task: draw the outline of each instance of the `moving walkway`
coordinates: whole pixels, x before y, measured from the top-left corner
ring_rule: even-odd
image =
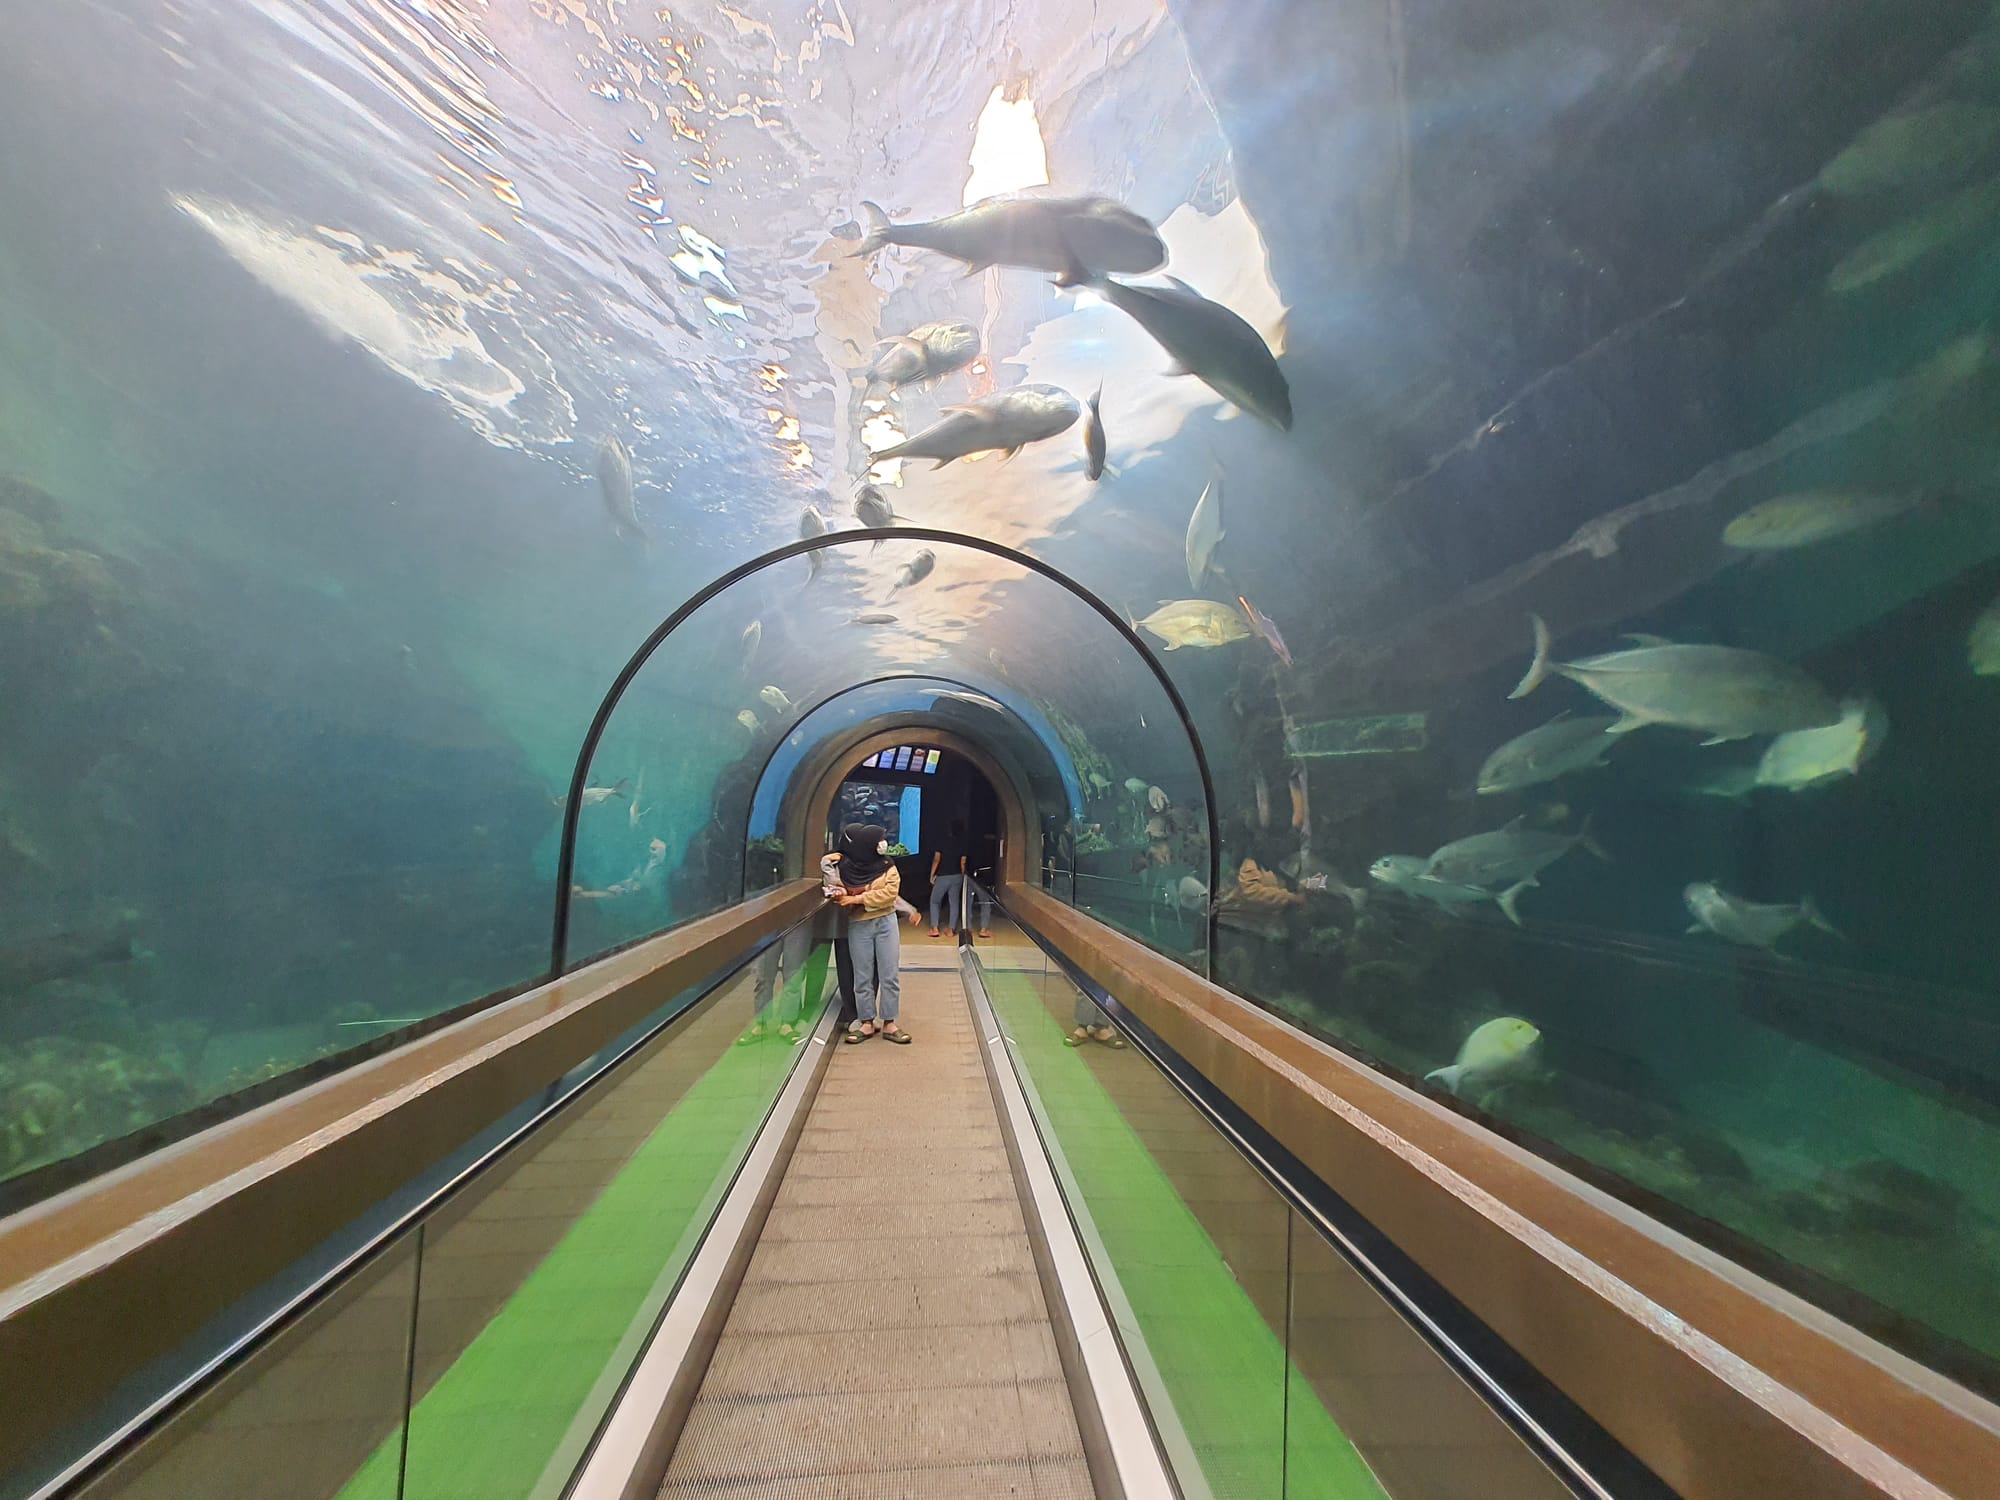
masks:
[[[0,1233],[9,1495],[374,1497],[907,1496],[1594,1496],[1981,1493],[1977,1480],[1937,1487],[1883,1450],[1828,1442],[1834,1419],[1794,1387],[1703,1409],[1688,1370],[1634,1362],[1641,1343],[1593,1321],[1614,1269],[1566,1261],[1412,1128],[1397,1136],[1323,1087],[1338,1056],[1037,890],[1007,885],[993,942],[905,947],[905,1018],[918,1044],[840,1046],[826,912],[802,881],[605,958],[7,1222]],[[1957,1435],[1965,1462],[1995,1433],[1971,1398],[1908,1378],[1899,1419]],[[1282,1130],[1311,1113],[1376,1139],[1344,1154],[1345,1192]],[[1461,1233],[1476,1274],[1492,1274],[1510,1301],[1478,1306],[1453,1265],[1417,1259],[1441,1234]],[[1567,1302],[1493,1248],[1500,1227],[1574,1278]],[[1489,1309],[1547,1317],[1539,1340]],[[1691,1365],[1722,1366],[1684,1324]],[[1668,1326],[1639,1300],[1626,1309],[1635,1328]],[[1400,1206],[1371,1216],[1356,1182]],[[1470,1205],[1488,1214],[1486,1233],[1455,1222]],[[22,1384],[37,1360],[58,1379]]]

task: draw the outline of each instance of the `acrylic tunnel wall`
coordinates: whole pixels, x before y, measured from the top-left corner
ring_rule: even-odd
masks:
[[[798,536],[806,509],[839,528],[867,482],[906,520],[1018,547],[1178,641],[1156,643],[1212,760],[1219,882],[1176,822],[1198,799],[1149,679],[1056,595],[985,560],[890,589],[916,548],[861,544],[732,598],[634,684],[578,810],[579,947],[613,945],[740,890],[755,769],[815,695],[888,674],[933,671],[995,696],[1060,744],[1075,876],[1120,924],[1212,970],[1226,985],[1959,1379],[2000,1391],[2000,952],[1991,941],[2000,728],[2000,29],[1986,3],[1692,3],[1100,0],[1084,33],[1071,6],[970,1],[675,9],[221,0],[201,7],[15,6],[0,72],[0,1159],[9,1204],[88,1154],[543,974],[565,788],[594,707],[636,642],[711,579]],[[904,245],[861,251],[865,200],[901,223],[949,214],[997,189],[1112,196],[1159,229],[1168,271],[1240,317],[1283,372],[1290,428],[1240,412],[1100,292]],[[1107,465],[1093,480],[1082,431],[938,468],[880,455],[967,403],[1026,383],[1098,398]],[[894,385],[870,377],[887,341],[946,322],[978,335],[964,368]]]
[[[701,913],[738,901],[751,884],[746,857],[752,841],[777,834],[757,823],[760,798],[785,796],[784,772],[830,735],[902,703],[923,702],[939,728],[962,725],[971,739],[1026,769],[1037,829],[1051,832],[1052,857],[1074,876],[1064,896],[1179,956],[1205,962],[1211,828],[1199,740],[1153,654],[1089,591],[994,549],[939,534],[828,538],[804,551],[765,559],[685,613],[631,676],[590,757],[577,814],[567,962],[573,964]],[[724,746],[704,819],[672,841],[646,823],[646,785],[670,782],[689,745]],[[1131,763],[1120,780],[1096,743],[1120,734]],[[1149,909],[1159,892],[1172,901],[1176,921],[1163,925]],[[786,869],[811,872],[800,851],[787,851]],[[926,699],[913,696],[917,682],[942,679]],[[1104,811],[1087,822],[1078,815],[1089,801]],[[1117,873],[1082,872],[1091,859]]]

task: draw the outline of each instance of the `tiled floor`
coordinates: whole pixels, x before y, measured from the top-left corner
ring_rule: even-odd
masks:
[[[902,1021],[916,1040],[905,1048],[878,1041],[837,1048],[662,1488],[662,1500],[727,1496],[734,1500],[943,1500],[1015,1495],[1028,1500],[1088,1500],[1093,1493],[963,991],[956,972],[905,970]]]

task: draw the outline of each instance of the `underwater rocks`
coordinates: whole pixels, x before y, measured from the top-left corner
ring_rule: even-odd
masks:
[[[45,1036],[18,1046],[0,1047],[0,1176],[7,1176],[75,1154],[108,1139],[127,1134],[195,1106],[198,1098],[176,1056],[170,1049],[130,1050],[109,1042]]]
[[[1873,1158],[1856,1163],[1822,1169],[1807,1186],[1782,1193],[1777,1200],[1778,1213],[1789,1225],[1813,1234],[1869,1233],[1903,1238],[1936,1239],[1952,1233],[1966,1205],[1959,1190],[1888,1158]]]

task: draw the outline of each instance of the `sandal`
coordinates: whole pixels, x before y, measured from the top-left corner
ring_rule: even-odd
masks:
[[[886,1040],[897,1045],[909,1045],[912,1040],[911,1034],[899,1028],[892,1031],[884,1031],[879,1034]]]
[[[745,1033],[737,1039],[735,1046],[748,1046],[763,1041],[769,1034],[760,1026]]]
[[[1082,1046],[1091,1039],[1089,1031],[1085,1028],[1080,1027],[1071,1033],[1064,1036],[1063,1043],[1066,1047],[1075,1048]]]
[[[929,933],[930,938],[938,938],[942,935],[940,929],[933,927]]]
[[[844,1039],[844,1043],[851,1045],[863,1042],[876,1034],[873,1030],[864,1029],[860,1023],[849,1027]]]
[[[1114,1030],[1110,1035],[1102,1036],[1092,1033],[1092,1039],[1098,1043],[1114,1050],[1123,1050],[1126,1045],[1123,1040]]]

